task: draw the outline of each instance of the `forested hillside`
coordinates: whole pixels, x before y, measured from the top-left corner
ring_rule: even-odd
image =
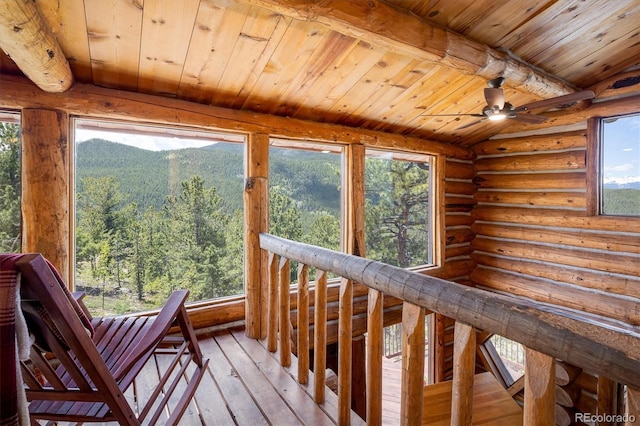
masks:
[[[229,214],[242,209],[242,195],[244,178],[243,161],[243,144],[220,143],[201,148],[190,148],[167,151],[150,151],[100,139],[92,139],[78,145],[76,159],[77,192],[83,192],[83,178],[90,176],[95,177],[117,176],[122,192],[142,210],[150,206],[161,209],[168,195],[174,196],[180,192],[180,183],[197,174],[203,179],[205,186],[215,186],[222,201],[223,211]],[[336,195],[338,189],[335,182],[339,172],[339,158],[328,157],[320,161],[315,155],[298,150],[277,150],[281,155],[271,157],[270,162],[272,184],[288,188],[293,199],[304,201],[303,210],[328,210],[334,213],[339,212],[339,199]]]
[[[219,143],[202,148],[190,148],[166,151],[150,151],[99,139],[93,139],[78,144],[76,155],[76,282],[92,295],[87,301],[93,310],[102,309],[107,312],[121,312],[158,306],[173,288],[188,288],[191,292],[191,301],[233,295],[243,292],[243,144]],[[319,156],[300,151],[276,150],[271,158],[271,213],[272,233],[286,237],[338,248],[339,224],[339,156]]]

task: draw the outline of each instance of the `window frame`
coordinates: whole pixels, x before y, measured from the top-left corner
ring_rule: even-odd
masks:
[[[368,154],[368,152],[372,152],[383,155],[391,155],[391,160],[410,161],[420,160],[424,157],[429,157],[429,195],[428,230],[429,240],[428,255],[432,262],[408,267],[404,269],[416,272],[421,272],[429,274],[434,274],[442,268],[444,261],[443,257],[446,244],[443,238],[444,234],[443,227],[445,222],[444,199],[445,201],[444,180],[444,170],[446,159],[444,155],[427,152],[410,152],[392,148],[380,147],[366,147],[365,152],[365,163],[367,157],[376,157]]]
[[[69,115],[69,145],[71,149],[69,173],[69,188],[73,195],[69,199],[69,253],[70,275],[67,285],[72,292],[76,289],[76,191],[77,187],[76,158],[76,129],[81,128],[89,128],[97,131],[101,130],[116,133],[147,135],[167,138],[172,137],[180,137],[191,140],[214,140],[221,143],[235,143],[243,145],[243,173],[246,174],[246,152],[249,134],[222,128],[210,127],[202,128],[177,125],[170,122],[151,122],[132,120],[124,120],[90,116],[76,115]],[[208,317],[208,309],[212,308],[225,310],[229,309],[235,313],[244,312],[246,284],[243,278],[243,292],[240,294],[215,298],[192,301],[188,302],[186,307],[190,314],[196,312],[196,319]],[[131,313],[135,315],[151,313],[160,310],[156,309]],[[207,321],[207,326],[217,324],[208,324],[212,321]],[[210,317],[215,318],[215,314]],[[215,138],[210,137],[214,134]]]
[[[604,181],[603,165],[604,153],[603,147],[604,139],[604,121],[608,119],[617,118],[622,118],[634,116],[640,116],[640,111],[637,111],[605,116],[590,117],[587,122],[587,143],[586,166],[586,212],[587,216],[598,216],[611,218],[628,219],[636,219],[640,218],[640,214],[634,215],[607,214],[603,212],[603,194],[602,196]]]

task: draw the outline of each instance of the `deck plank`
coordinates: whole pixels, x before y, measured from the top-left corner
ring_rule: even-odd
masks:
[[[325,393],[325,402],[319,405],[337,424],[338,406],[338,395],[329,389]],[[352,411],[350,424],[353,426],[360,425],[364,426],[366,423],[362,418]],[[282,370],[285,371],[293,377],[293,372],[298,370],[297,358],[293,356],[291,358],[291,366]],[[310,398],[313,398],[313,388],[309,386],[303,386],[299,386],[308,394]],[[278,363],[280,359],[279,348],[273,353],[269,353]],[[266,352],[266,340],[258,341],[258,342],[264,349]],[[309,383],[314,383],[314,375],[310,371],[309,379]]]
[[[226,426],[235,424],[234,420],[228,408],[225,400],[221,393],[219,388],[213,377],[211,370],[208,368],[199,385],[195,393],[193,403],[197,408],[203,425],[212,426]],[[209,357],[209,353],[203,353],[204,357]],[[193,374],[192,369],[187,374]],[[201,349],[203,343],[201,339]]]
[[[262,410],[265,417],[271,424],[286,425],[299,425],[301,422],[282,398],[280,392],[272,386],[268,379],[262,374],[253,361],[229,332],[225,331],[214,335],[216,341],[220,347],[225,353],[234,355],[229,360],[232,366],[233,372],[243,382],[251,396]]]
[[[225,354],[218,344],[216,340],[219,335],[218,333],[215,337],[211,334],[210,338],[199,339],[199,343],[202,351],[209,359],[209,368],[216,384],[225,401],[225,406],[238,425],[268,425],[267,421],[256,403],[237,374],[234,366],[230,363]],[[222,407],[217,407],[213,409],[222,409]]]
[[[311,425],[334,425],[335,423],[328,414],[323,411],[321,407],[316,404],[305,390],[310,385],[300,385],[283,369],[275,358],[271,356],[257,340],[246,337],[243,330],[232,330],[233,336],[253,360],[261,371],[270,381],[272,385],[279,393],[304,424]]]

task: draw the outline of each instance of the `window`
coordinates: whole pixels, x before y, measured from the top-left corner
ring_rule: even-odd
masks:
[[[434,157],[429,155],[370,150],[366,150],[365,170],[365,199],[366,257],[396,266],[407,268],[434,265],[434,218],[435,206],[433,201]]]
[[[173,289],[184,288],[189,289],[191,301],[243,294],[243,168],[244,136],[220,133],[79,119],[75,119],[75,186],[76,190],[75,225],[76,288],[87,293],[86,303],[92,311],[101,314],[133,312],[162,306]]]
[[[600,185],[599,210],[602,215],[640,216],[640,114],[629,115],[602,119],[601,123],[600,146]]]
[[[343,147],[339,145],[333,145],[314,142],[304,142],[279,139],[271,139],[269,155],[269,232],[277,236],[338,251],[340,250],[341,184],[341,170]],[[291,277],[292,283],[297,281],[297,266],[294,262],[291,266]]]
[[[342,146],[297,142],[273,139],[269,153],[269,193],[270,233],[285,238],[334,250],[340,250],[341,175]]]
[[[20,125],[19,114],[0,111],[0,252],[21,252],[21,179],[20,148]]]

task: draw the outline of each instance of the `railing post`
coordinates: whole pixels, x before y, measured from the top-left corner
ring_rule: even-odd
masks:
[[[529,348],[525,348],[525,379],[523,425],[526,426],[549,425],[555,424],[555,404],[556,400],[555,393],[555,359],[548,355],[533,350]]]
[[[418,425],[422,423],[425,345],[425,309],[419,306],[404,301],[402,313],[402,334],[403,338],[402,359],[401,409],[400,425]]]
[[[340,284],[339,303],[338,359],[338,425],[346,425],[350,424],[351,412],[351,365],[352,341],[353,292],[353,282],[343,277]]]
[[[452,391],[451,426],[464,426],[471,425],[472,421],[473,391],[473,385],[475,369],[476,341],[476,332],[474,327],[456,321],[454,331],[453,374]]]
[[[325,271],[316,270],[315,300],[314,321],[314,370],[315,390],[314,394],[316,403],[321,403],[325,401],[326,371],[326,336],[327,314],[326,306],[327,302],[327,275]]]
[[[374,426],[382,424],[382,368],[383,346],[383,293],[376,290],[370,289],[368,293],[367,344],[367,363],[366,382],[367,390],[366,419],[368,424]]]
[[[626,398],[625,413],[626,415],[625,426],[636,426],[640,425],[640,389],[627,386],[626,391]]]
[[[290,306],[290,260],[282,257],[280,261],[279,270],[279,329],[280,351],[280,361],[282,366],[287,367],[291,365],[291,339],[290,335],[291,331]]]
[[[298,382],[302,384],[307,384],[309,375],[309,288],[308,288],[309,274],[308,265],[299,264],[297,302],[297,344],[298,366]]]
[[[270,251],[268,261],[269,290],[268,309],[268,319],[267,342],[267,347],[270,352],[275,352],[277,348],[278,318],[278,256],[271,252]]]
[[[617,408],[615,403],[616,399],[616,394],[617,384],[612,380],[599,373],[597,384],[597,414],[615,414]],[[599,423],[598,426],[611,426],[616,423],[609,421],[604,421]]]

